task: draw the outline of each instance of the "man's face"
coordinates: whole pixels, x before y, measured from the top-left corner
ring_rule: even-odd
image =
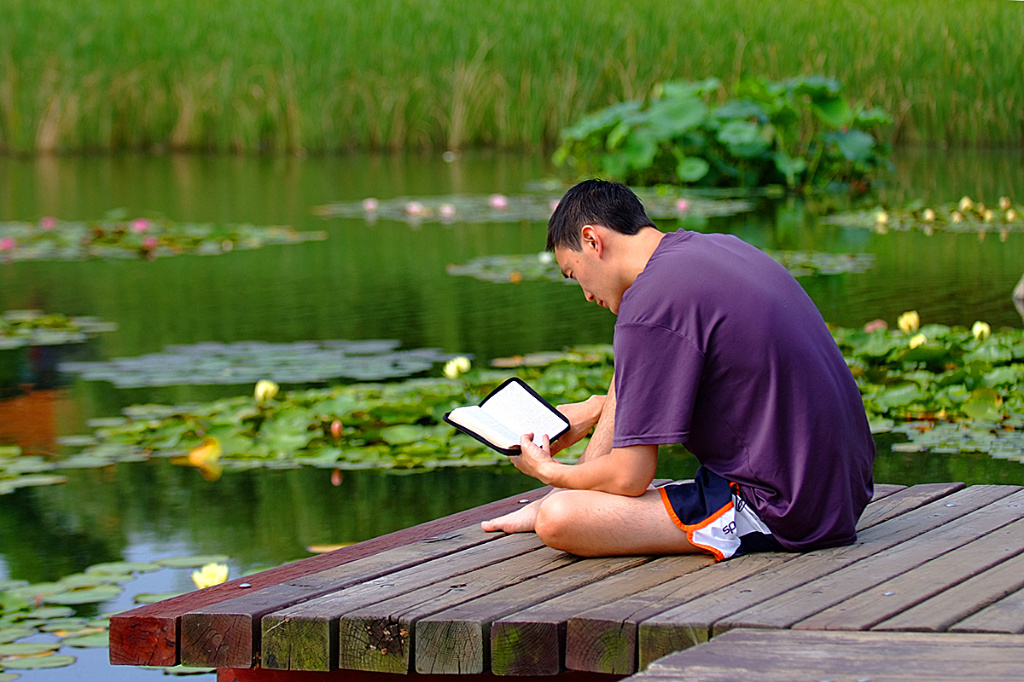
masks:
[[[582,251],[577,251],[562,247],[555,247],[555,257],[564,276],[577,281],[582,288],[586,299],[610,310],[613,314],[617,314],[624,291],[618,288],[613,277],[608,263],[601,259],[599,253],[600,249],[592,242],[584,240]]]

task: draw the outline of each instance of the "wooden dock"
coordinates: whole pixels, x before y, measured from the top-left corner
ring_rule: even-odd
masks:
[[[110,621],[110,659],[113,664],[218,667],[221,681],[274,682],[359,678],[381,680],[428,676],[430,682],[467,675],[532,677],[561,675],[563,680],[621,678],[644,670],[643,676],[732,680],[727,671],[694,678],[677,657],[702,656],[693,670],[706,668],[708,646],[720,660],[728,643],[766,637],[783,652],[798,649],[823,664],[823,642],[858,653],[875,647],[874,657],[908,669],[904,653],[918,651],[922,671],[938,665],[934,652],[948,645],[947,656],[962,649],[965,662],[1011,643],[1024,647],[1024,489],[1017,486],[946,484],[880,486],[860,521],[857,544],[802,554],[770,553],[745,556],[717,564],[706,556],[579,558],[543,546],[533,534],[484,533],[477,523],[544,494],[540,489],[322,555],[116,615]],[[758,667],[758,679],[792,679],[802,656],[793,653],[781,658],[777,677]],[[771,660],[750,643],[750,653],[736,659],[737,666]],[[854,678],[889,679],[877,666]],[[1021,659],[1003,656],[1006,666]],[[804,666],[813,675],[825,669]]]

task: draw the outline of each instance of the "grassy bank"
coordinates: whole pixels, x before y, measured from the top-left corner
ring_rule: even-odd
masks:
[[[532,0],[406,0],[289,2],[285,0],[149,0],[145,4],[114,0],[74,3],[63,0],[5,0],[0,9],[0,152],[108,150],[124,148],[323,152],[355,148],[436,149],[487,146],[534,149],[552,145],[560,129],[587,111],[645,93],[655,82],[718,76],[728,85],[744,74],[776,79],[816,72],[839,78],[851,98],[887,109],[894,117],[894,143],[1024,145],[1024,5],[1003,0],[863,0],[856,2],[671,2],[652,0],[543,3]]]

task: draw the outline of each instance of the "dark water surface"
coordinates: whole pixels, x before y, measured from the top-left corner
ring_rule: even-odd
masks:
[[[335,201],[449,194],[517,193],[551,171],[540,156],[475,154],[447,163],[435,157],[296,159],[157,157],[0,159],[0,220],[90,219],[122,207],[132,216],[159,214],[178,221],[278,224],[329,232],[328,240],[206,257],[183,256],[164,259],[0,264],[0,310],[34,308],[71,315],[94,315],[119,326],[74,353],[96,359],[141,355],[172,345],[204,342],[396,339],[407,349],[428,347],[473,355],[478,363],[506,355],[610,341],[614,316],[584,301],[578,287],[548,283],[492,284],[446,274],[446,266],[485,255],[539,252],[544,247],[544,223],[421,225],[317,218],[310,208]],[[324,469],[234,471],[210,483],[195,470],[158,462],[68,472],[67,485],[23,490],[0,498],[0,579],[52,580],[103,561],[141,560],[195,553],[227,554],[232,576],[308,556],[308,545],[354,542],[530,489],[534,483],[511,469],[468,469],[404,475],[351,471],[337,487]],[[732,232],[762,248],[873,253],[876,267],[866,273],[801,278],[828,322],[852,326],[880,317],[892,323],[901,312],[917,308],[924,322],[969,325],[981,318],[996,327],[1022,325],[1009,294],[1024,270],[1024,235],[966,235],[878,234],[823,225],[798,202],[783,202],[750,216],[712,220],[707,229]],[[38,452],[56,452],[58,437],[88,432],[88,419],[117,415],[127,405],[150,402],[177,403],[249,392],[252,386],[119,389],[105,383],[47,373],[28,394],[9,391],[0,400],[0,444],[16,443]],[[1001,195],[1024,199],[1019,152],[902,152],[888,195],[897,205],[914,199],[944,204],[967,194],[994,204]],[[881,437],[876,475],[881,482],[961,481],[1024,484],[1024,465],[979,456],[947,456],[892,453]],[[75,651],[83,660],[69,669],[25,672],[23,680],[156,679],[159,673],[131,668],[106,669],[106,650]],[[130,607],[134,593],[191,590],[190,571],[166,569],[131,582],[124,596],[93,610],[100,612]],[[675,457],[663,463],[659,476],[686,476],[694,463]]]

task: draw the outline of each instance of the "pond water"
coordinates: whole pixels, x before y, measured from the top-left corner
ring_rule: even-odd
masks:
[[[472,355],[476,364],[508,355],[610,341],[614,317],[583,300],[578,287],[548,282],[496,284],[446,274],[446,267],[486,255],[538,253],[544,246],[545,223],[442,224],[319,218],[311,208],[333,202],[459,194],[519,193],[552,171],[541,156],[477,153],[446,161],[436,157],[257,158],[155,157],[0,159],[0,220],[90,219],[122,207],[130,216],[161,215],[177,221],[248,223],[327,231],[326,240],[211,256],[0,264],[0,310],[29,309],[99,317],[118,326],[62,358],[105,359],[153,353],[171,345],[209,342],[395,339],[406,349],[433,348]],[[0,579],[53,580],[100,562],[153,559],[199,553],[227,555],[232,577],[307,556],[311,545],[356,542],[534,487],[510,467],[455,469],[405,475],[349,471],[337,486],[325,469],[232,471],[210,482],[195,470],[160,461],[70,471],[66,485],[25,489],[0,497]],[[1024,234],[999,235],[880,233],[825,225],[798,201],[766,203],[756,213],[709,220],[705,230],[732,232],[761,248],[874,254],[874,267],[865,273],[802,277],[801,281],[829,322],[851,327],[916,308],[924,321],[968,326],[980,318],[997,327],[1022,325],[1009,295],[1024,270]],[[29,452],[56,453],[58,437],[90,432],[88,420],[116,415],[128,405],[206,400],[252,391],[252,385],[121,388],[44,369],[53,361],[41,352],[32,358],[34,389],[0,394],[0,444],[17,444]],[[884,194],[893,202],[951,202],[966,194],[992,202],[1004,195],[1024,199],[1020,153],[904,151],[895,159],[896,171]],[[1024,484],[1024,465],[981,456],[893,453],[881,436],[876,474],[880,482],[962,481]],[[82,649],[74,667],[24,673],[25,680],[156,679],[160,672],[106,666],[106,650]],[[128,608],[135,594],[192,590],[190,571],[166,569],[136,578],[120,598],[81,611],[85,616]],[[659,476],[689,476],[694,462],[672,457],[660,466]]]

